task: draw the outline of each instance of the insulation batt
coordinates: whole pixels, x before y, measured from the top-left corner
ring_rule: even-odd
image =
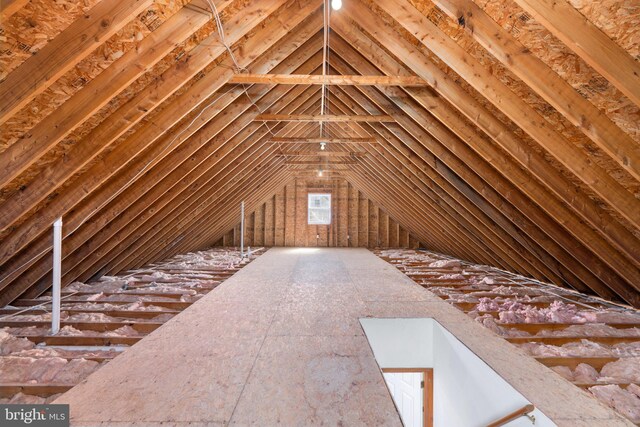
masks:
[[[91,351],[79,350],[70,350],[43,346],[38,348],[38,346],[34,348],[13,353],[12,356],[21,357],[51,357],[74,358],[110,357],[115,357],[122,352],[115,350],[95,350]]]
[[[473,276],[470,278],[470,282],[474,284],[478,284],[493,285],[496,283],[496,279],[494,277],[490,276],[484,276],[480,279],[479,276]]]
[[[589,391],[601,401],[614,409],[629,419],[636,424],[640,424],[640,398],[632,392],[629,392],[616,385],[604,385],[600,386],[589,387]]]
[[[636,384],[631,384],[627,387],[627,391],[632,393],[636,395],[636,396],[640,398],[640,386]]]
[[[588,322],[599,323],[640,323],[640,314],[631,312],[611,311],[599,310],[601,311],[584,311],[582,314]]]
[[[441,261],[436,261],[429,264],[429,267],[434,268],[461,268],[462,266],[460,262],[456,260],[439,260]]]
[[[598,372],[592,366],[582,363],[577,366],[573,372],[569,367],[563,366],[554,366],[550,368],[563,377],[568,380],[576,383],[587,384],[595,383],[599,377]]]
[[[0,358],[0,377],[3,382],[28,383],[26,382],[41,383],[51,383],[74,384],[80,381],[99,367],[99,363],[97,362],[84,359],[76,359],[68,361],[66,359],[57,357],[34,358],[28,357],[16,357],[9,356]]]
[[[583,325],[573,325],[561,330],[554,331],[546,330],[541,331],[538,335],[542,336],[608,336],[612,337],[635,336],[640,338],[640,328],[616,328],[603,324],[585,324]]]
[[[586,340],[582,340],[579,342],[573,342],[565,344],[561,347],[534,342],[519,344],[518,346],[530,355],[538,357],[609,357],[614,356],[614,352],[607,346]]]
[[[572,370],[568,367],[564,366],[555,366],[551,368],[551,369],[558,374],[569,381],[573,381],[573,374]]]
[[[598,380],[599,376],[598,372],[595,368],[590,365],[583,363],[579,363],[574,371],[574,375],[573,379],[576,383],[580,383],[584,384],[589,383],[594,383]]]
[[[498,335],[506,337],[524,337],[531,336],[528,332],[510,328],[505,328],[498,325],[492,315],[486,314],[481,316],[476,317],[475,320]]]
[[[575,305],[571,304],[566,304],[560,301],[555,301],[547,308],[538,308],[529,305],[514,307],[505,311],[500,311],[499,316],[501,322],[506,323],[585,323],[586,319],[579,313]]]
[[[19,393],[10,398],[0,399],[0,404],[46,404],[52,402],[62,395],[61,393],[52,395],[45,398],[38,396],[31,395]]]
[[[6,355],[10,354],[24,350],[32,349],[35,345],[29,340],[25,338],[18,338],[9,333],[3,328],[0,332],[0,355]]]
[[[606,378],[612,382],[629,383],[640,383],[640,357],[633,357],[629,358],[622,358],[614,362],[610,362],[603,367],[601,371],[601,376]]]
[[[256,258],[255,254],[248,259],[241,260],[238,251],[211,250],[192,254],[182,255],[151,269],[140,270],[126,278],[110,276],[103,276],[97,281],[89,283],[75,282],[65,288],[65,292],[81,292],[85,295],[76,295],[71,298],[87,301],[79,303],[62,302],[61,320],[73,322],[98,322],[102,323],[122,321],[119,317],[110,316],[104,311],[138,311],[159,312],[154,318],[135,318],[135,322],[164,322],[172,318],[175,314],[165,312],[166,308],[153,304],[154,301],[195,301],[222,281],[217,278],[216,270],[234,269]],[[104,351],[69,350],[36,345],[26,338],[19,338],[14,335],[49,335],[49,327],[28,326],[0,329],[0,382],[76,384],[100,367],[100,363],[89,359],[97,357],[113,358],[122,352],[116,350]],[[59,336],[125,336],[138,337],[143,335],[129,325],[110,331],[100,332],[89,330],[81,330],[68,325],[60,329]],[[45,398],[19,393],[10,398],[0,399],[0,403],[46,403],[54,400],[58,395]],[[50,313],[29,312],[11,317],[14,321],[50,321]],[[182,298],[142,295],[149,292],[157,293],[166,292],[182,292]],[[51,296],[41,296],[38,300],[50,302]],[[93,312],[76,312],[82,310]]]
[[[620,357],[633,357],[640,356],[640,341],[629,343],[622,343],[616,344],[612,347],[612,351],[615,356]]]

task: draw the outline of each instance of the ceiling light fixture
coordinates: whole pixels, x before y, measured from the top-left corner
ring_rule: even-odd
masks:
[[[326,142],[321,142],[320,145],[320,149],[324,151],[326,148]]]
[[[342,7],[342,0],[332,0],[331,3],[331,5],[332,9],[337,11],[338,10]]]
[[[323,176],[323,172],[322,169],[319,169],[318,174],[319,177],[322,177]]]

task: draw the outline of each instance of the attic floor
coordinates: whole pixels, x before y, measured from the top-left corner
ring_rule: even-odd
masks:
[[[548,416],[560,425],[628,425],[613,412],[447,304],[365,249],[317,249],[273,248],[257,259],[200,300],[54,402],[70,404],[72,425],[191,425],[370,425],[401,426],[400,420],[358,320],[363,317],[434,317]]]

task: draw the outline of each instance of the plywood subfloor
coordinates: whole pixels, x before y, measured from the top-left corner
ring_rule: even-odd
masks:
[[[401,426],[400,421],[359,322],[362,317],[433,317],[453,333],[547,415],[561,425],[629,425],[613,412],[427,291],[365,249],[288,249],[270,250],[207,295],[56,401],[71,404],[72,425],[259,425],[368,425]]]

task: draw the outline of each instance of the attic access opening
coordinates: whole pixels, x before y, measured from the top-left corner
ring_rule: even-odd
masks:
[[[383,375],[388,388],[405,427],[433,427],[433,369],[427,368],[382,368]]]
[[[433,427],[464,427],[497,426],[504,425],[512,427],[536,426],[541,427],[557,425],[538,409],[534,408],[528,400],[443,326],[432,318],[362,318],[360,322],[385,380],[388,369],[401,370],[409,368],[418,368],[432,371],[433,376],[431,397],[433,401],[431,406],[432,413],[426,415],[433,418]],[[410,424],[398,399],[393,399],[405,427],[422,424]],[[429,410],[427,404],[424,409]]]

